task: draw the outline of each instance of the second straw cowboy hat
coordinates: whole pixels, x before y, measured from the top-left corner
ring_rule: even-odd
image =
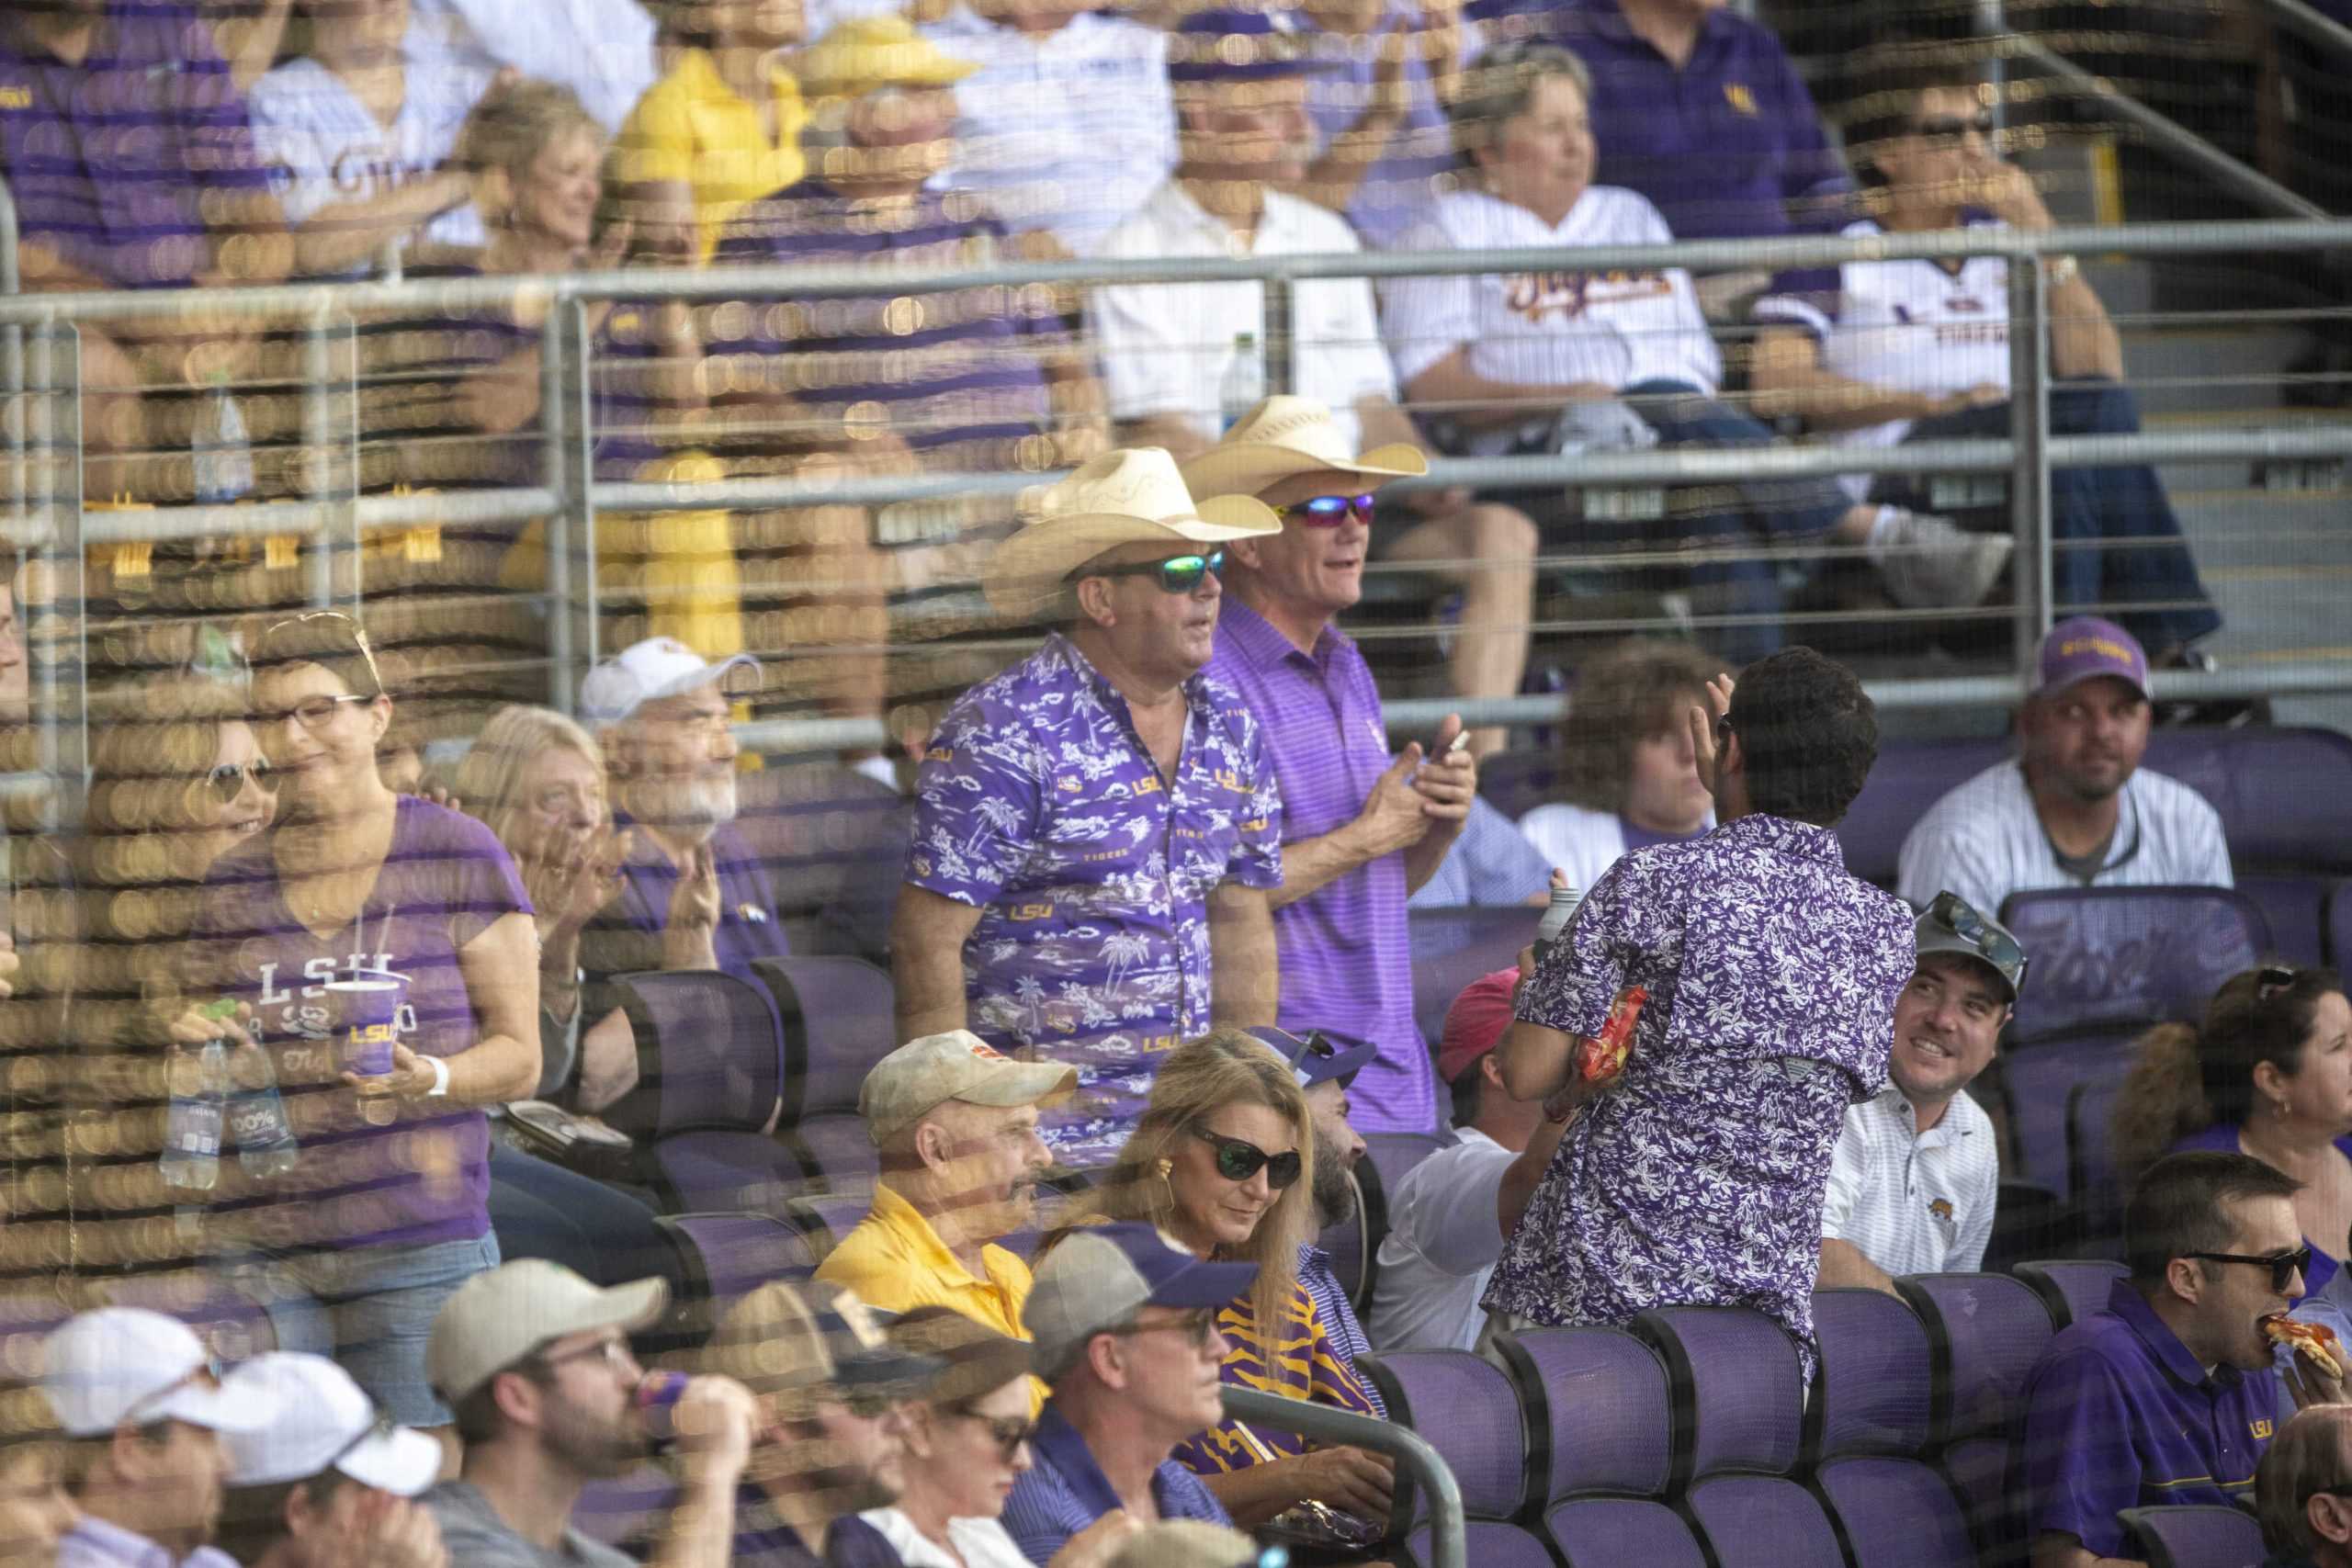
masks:
[[[1182,465],[1182,476],[1195,493],[1255,495],[1276,484],[1310,475],[1329,475],[1338,488],[1354,481],[1420,477],[1429,471],[1425,454],[1409,444],[1393,442],[1360,455],[1353,454],[1325,403],[1292,395],[1273,395],[1262,400],[1236,422],[1220,442]]]
[[[800,54],[793,68],[801,91],[807,97],[854,97],[887,87],[950,87],[979,69],[978,65],[946,56],[901,16],[885,15],[845,21],[831,28],[817,44]]]
[[[1033,518],[995,548],[982,573],[983,587],[991,604],[1004,615],[1025,615],[1042,608],[1070,572],[1109,550],[1129,543],[1213,545],[1280,532],[1280,516],[1246,494],[1216,494],[1196,502],[1170,455],[1162,447],[1121,448],[1099,455],[1038,495]]]

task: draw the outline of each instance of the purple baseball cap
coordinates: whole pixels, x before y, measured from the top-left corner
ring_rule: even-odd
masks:
[[[1023,1307],[1023,1321],[1036,1348],[1038,1371],[1051,1381],[1070,1365],[1080,1348],[1095,1335],[1128,1323],[1146,1305],[1187,1309],[1218,1308],[1252,1290],[1260,1268],[1256,1263],[1213,1262],[1195,1258],[1152,1225],[1136,1222],[1078,1227],[1049,1251],[1036,1269],[1033,1289]]]
[[[2140,643],[2128,632],[2111,621],[2093,616],[2077,616],[2053,626],[2041,645],[2035,696],[2049,696],[2094,678],[2113,677],[2126,682],[2148,699],[2154,700],[2146,656]]]
[[[1377,1045],[1374,1042],[1345,1048],[1337,1045],[1319,1031],[1313,1031],[1304,1039],[1274,1026],[1257,1026],[1245,1032],[1275,1053],[1293,1071],[1302,1090],[1336,1078],[1345,1087],[1377,1055]]]

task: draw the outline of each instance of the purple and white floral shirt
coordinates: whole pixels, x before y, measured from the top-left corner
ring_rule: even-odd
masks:
[[[1698,1303],[1755,1307],[1780,1322],[1797,1340],[1809,1379],[1814,1359],[1810,1313],[1827,1176],[1846,1109],[1886,1082],[1895,998],[1916,966],[1916,943],[1907,906],[1849,874],[1831,830],[1760,814],[1742,817],[1697,840],[1632,852],[1596,883],[1568,931],[1520,992],[1517,1018],[1572,1034],[1597,1035],[1622,988],[1640,985],[1648,994],[1620,1081],[1590,1102],[1566,1134],[1496,1269],[1483,1304],[1543,1324],[1621,1323],[1651,1307]]]
[[[1211,958],[1205,899],[1224,881],[1266,889],[1281,884],[1282,798],[1255,720],[1231,689],[1200,673],[1184,684],[1190,712],[1173,779],[1164,779],[1135,728],[1125,700],[1070,641],[1057,632],[1033,657],[965,693],[933,735],[919,774],[916,829],[903,880],[984,911],[963,951],[970,1029],[1001,1049],[1077,1066],[1080,1093],[1044,1116],[1040,1131],[1064,1164],[1105,1164],[1141,1116],[1161,1054],[1211,1027]]]

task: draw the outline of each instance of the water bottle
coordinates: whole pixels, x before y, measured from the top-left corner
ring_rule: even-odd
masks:
[[[238,1145],[240,1161],[247,1176],[258,1179],[282,1175],[296,1165],[300,1148],[279,1092],[270,1057],[265,1049],[239,1053],[236,1065],[237,1087],[228,1104],[227,1124]]]
[[[1581,890],[1565,884],[1553,886],[1545,911],[1540,922],[1532,947],[1534,960],[1540,965],[1572,920],[1581,902]]]
[[[230,389],[226,372],[214,372],[193,426],[191,445],[196,498],[199,503],[226,503],[239,499],[252,491],[254,482],[251,446],[241,406]]]
[[[1232,353],[1219,384],[1220,433],[1228,430],[1266,396],[1264,367],[1256,333],[1243,332],[1235,333]]]
[[[217,1182],[227,1082],[226,1048],[215,1040],[196,1052],[175,1051],[168,1063],[171,1100],[160,1168],[164,1182],[177,1190],[209,1191]]]

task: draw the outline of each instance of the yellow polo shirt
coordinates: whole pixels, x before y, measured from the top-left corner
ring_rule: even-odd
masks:
[[[671,71],[641,98],[619,131],[622,178],[628,183],[667,180],[684,181],[691,188],[699,239],[698,258],[707,261],[721,237],[727,220],[746,204],[801,180],[807,167],[797,141],[808,117],[796,79],[780,66],[771,66],[770,80],[777,135],[773,146],[765,139],[757,107],[726,85],[707,50],[682,51]]]
[[[1033,1282],[1030,1268],[1012,1252],[990,1243],[981,1253],[989,1279],[977,1280],[945,1247],[926,1219],[907,1201],[888,1187],[876,1187],[870,1213],[835,1247],[817,1271],[817,1279],[846,1287],[870,1306],[896,1314],[925,1305],[945,1306],[999,1333],[1027,1340],[1021,1314]]]

